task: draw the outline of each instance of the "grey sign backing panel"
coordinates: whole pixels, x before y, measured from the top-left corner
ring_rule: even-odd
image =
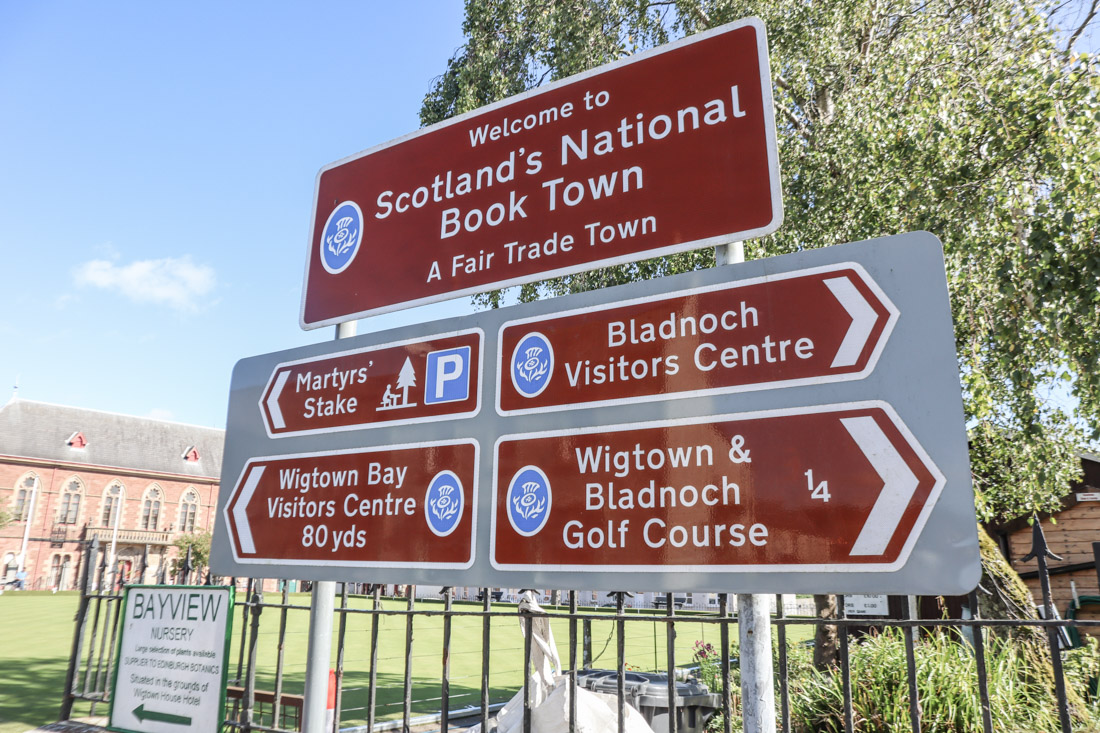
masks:
[[[233,370],[228,412],[226,441],[211,564],[216,574],[346,581],[476,586],[776,593],[803,592],[958,594],[972,590],[981,574],[959,375],[941,243],[931,234],[918,232],[792,254],[492,311],[244,359]],[[825,405],[863,404],[872,401],[886,403],[945,480],[942,489],[923,515],[922,526],[902,567],[893,570],[775,571],[757,568],[685,571],[681,568],[633,571],[626,567],[609,570],[498,569],[489,562],[494,510],[494,446],[502,436],[560,431],[590,431],[601,427],[771,411],[791,411]],[[500,327],[506,322],[736,281],[763,278],[840,263],[859,263],[896,308],[899,315],[872,371],[862,379],[722,393],[507,416],[495,411]],[[224,519],[224,507],[251,457],[287,455],[470,438],[478,443],[480,455],[474,565],[467,570],[248,564],[234,560]],[[425,423],[272,439],[268,437],[257,403],[278,363],[477,327],[486,335],[480,380],[482,410],[476,416]]]

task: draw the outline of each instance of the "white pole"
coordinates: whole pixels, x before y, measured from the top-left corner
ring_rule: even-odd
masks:
[[[120,487],[118,501],[114,509],[114,517],[112,539],[109,554],[108,572],[109,582],[107,588],[108,592],[113,592],[114,588],[116,572],[115,568],[116,552],[120,520],[122,512],[122,502],[124,495],[124,488]]]
[[[774,733],[776,729],[769,598],[760,594],[737,594],[743,724],[743,730],[747,733]]]
[[[715,247],[716,266],[742,263],[745,261],[744,252],[744,246],[743,242],[734,242],[727,245],[720,245]]]
[[[737,594],[743,724],[744,733],[775,733],[776,729],[769,601],[768,596],[757,594]],[[714,247],[717,266],[744,262],[744,246],[742,242],[735,242],[728,245]]]
[[[34,512],[39,482],[39,478],[35,474],[32,486],[32,491],[24,531],[20,552],[18,558],[18,562],[17,573],[23,571],[25,567],[26,553],[29,540],[30,527],[34,519]]]
[[[311,605],[302,725],[301,733],[325,733],[329,675],[336,588],[336,581],[315,581],[312,586]],[[357,321],[337,324],[336,333],[337,340],[356,336]]]

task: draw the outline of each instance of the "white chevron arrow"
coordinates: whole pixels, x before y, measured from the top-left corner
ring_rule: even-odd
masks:
[[[852,321],[830,368],[853,366],[856,362],[878,318],[878,315],[848,277],[839,277],[824,280],[823,282],[846,310]]]
[[[236,525],[240,548],[243,553],[252,554],[256,552],[255,545],[246,514],[246,510],[251,498],[254,493],[265,470],[265,466],[257,466],[250,472],[233,507],[233,515]]]
[[[913,495],[919,484],[919,480],[872,417],[841,418],[842,423],[884,482],[883,487],[850,552],[852,556],[882,555],[890,542]]]
[[[266,402],[273,428],[278,429],[282,429],[286,427],[285,421],[281,412],[278,400],[284,387],[290,376],[290,371],[287,370],[280,373],[276,381],[271,393]]]

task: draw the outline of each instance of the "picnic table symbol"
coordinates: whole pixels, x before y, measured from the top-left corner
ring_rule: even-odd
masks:
[[[416,374],[410,358],[407,356],[395,382],[387,385],[380,406],[375,409],[379,411],[415,407],[417,403],[409,401],[409,389],[416,386]]]

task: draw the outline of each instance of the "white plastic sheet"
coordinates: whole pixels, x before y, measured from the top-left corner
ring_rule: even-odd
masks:
[[[569,733],[569,679],[563,672],[549,620],[546,616],[537,616],[531,620],[532,639],[531,662],[532,669],[529,684],[531,699],[531,733]],[[581,733],[604,733],[617,730],[617,696],[593,692],[579,687],[577,693],[576,732]],[[495,733],[520,733],[523,729],[523,690],[522,689],[497,713]],[[624,733],[653,733],[652,729],[638,710],[626,702]],[[520,612],[541,614],[542,610],[532,592],[523,593],[519,605]],[[520,616],[521,633],[526,633],[526,619]],[[469,733],[481,733],[479,725],[471,729]]]

